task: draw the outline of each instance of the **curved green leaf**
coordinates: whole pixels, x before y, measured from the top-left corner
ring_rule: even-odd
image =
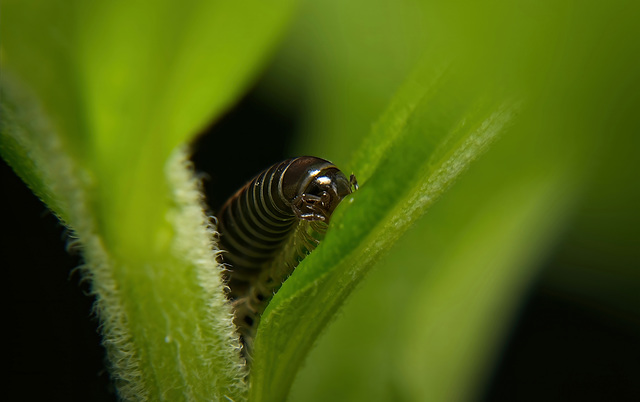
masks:
[[[251,379],[251,400],[281,400],[285,398],[295,375],[318,335],[333,317],[346,298],[371,267],[393,244],[412,223],[424,213],[512,122],[518,104],[500,99],[488,100],[484,94],[473,93],[477,86],[465,86],[461,77],[422,68],[398,95],[388,112],[384,114],[354,166],[362,181],[361,188],[335,212],[329,232],[322,245],[304,261],[271,302],[264,314],[256,337],[255,356]],[[419,81],[432,83],[428,85],[417,85]]]
[[[203,208],[199,186],[187,161],[186,143],[236,99],[256,73],[289,19],[294,0],[234,3],[221,1],[12,1],[2,1],[2,80],[2,125],[0,129],[0,152],[29,187],[73,229],[87,261],[83,271],[91,281],[114,379],[122,399],[167,400],[244,399],[246,395],[245,373],[214,256],[212,230]]]

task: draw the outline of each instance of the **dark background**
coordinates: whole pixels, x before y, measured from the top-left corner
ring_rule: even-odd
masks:
[[[113,401],[116,397],[104,367],[104,351],[101,347],[97,320],[91,313],[92,297],[87,295],[88,287],[73,270],[82,263],[81,257],[66,252],[66,231],[48,210],[28,189],[2,160],[0,167],[4,220],[2,235],[2,266],[9,279],[4,281],[9,304],[9,375],[6,390],[10,400]],[[484,396],[485,401],[640,401],[640,339],[638,317],[610,311],[605,307],[546,286],[543,278],[532,290],[506,345],[501,359]],[[225,200],[212,194],[229,195],[262,169],[289,156],[286,151],[296,128],[297,111],[274,110],[253,91],[222,119],[203,134],[195,145],[194,161],[198,170],[205,173],[205,185],[211,210],[215,211]],[[578,262],[571,259],[572,238],[569,234],[547,261],[545,271]],[[222,164],[224,176],[211,173]]]

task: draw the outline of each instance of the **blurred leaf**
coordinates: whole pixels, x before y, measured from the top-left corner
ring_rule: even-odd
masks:
[[[86,276],[91,279],[113,376],[123,399],[242,399],[247,391],[238,346],[211,247],[213,241],[197,184],[187,160],[186,143],[239,96],[256,73],[287,22],[295,2],[288,0],[264,3],[255,0],[238,4],[220,1],[14,1],[2,1],[2,117],[0,152],[27,185],[72,228],[84,250]]]

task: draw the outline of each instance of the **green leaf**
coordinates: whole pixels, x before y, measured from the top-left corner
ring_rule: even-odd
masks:
[[[2,3],[2,125],[0,129],[0,153],[34,192],[70,227],[81,245],[86,262],[82,272],[90,279],[112,372],[120,396],[125,399],[178,400],[231,399],[240,400],[246,397],[245,374],[214,254],[212,230],[204,212],[199,185],[187,160],[187,144],[204,126],[221,113],[242,93],[269,53],[291,14],[293,1],[231,3],[220,1],[8,1]]]
[[[459,76],[421,68],[400,92],[388,112],[384,114],[353,165],[362,180],[361,188],[334,213],[330,230],[322,245],[304,261],[271,302],[264,314],[256,336],[255,357],[251,379],[251,400],[281,400],[285,398],[295,375],[319,334],[332,319],[346,298],[375,262],[390,248],[415,220],[423,214],[489,146],[511,123],[518,104],[500,99],[488,100],[482,92],[473,92],[479,87],[470,85]]]

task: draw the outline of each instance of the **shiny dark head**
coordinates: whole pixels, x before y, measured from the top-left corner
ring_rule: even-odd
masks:
[[[286,199],[290,202],[293,212],[299,219],[328,221],[333,212],[342,199],[352,192],[352,187],[357,188],[357,182],[352,174],[350,180],[335,166],[330,162],[320,158],[306,156],[293,160],[283,175],[282,182],[282,189]]]

